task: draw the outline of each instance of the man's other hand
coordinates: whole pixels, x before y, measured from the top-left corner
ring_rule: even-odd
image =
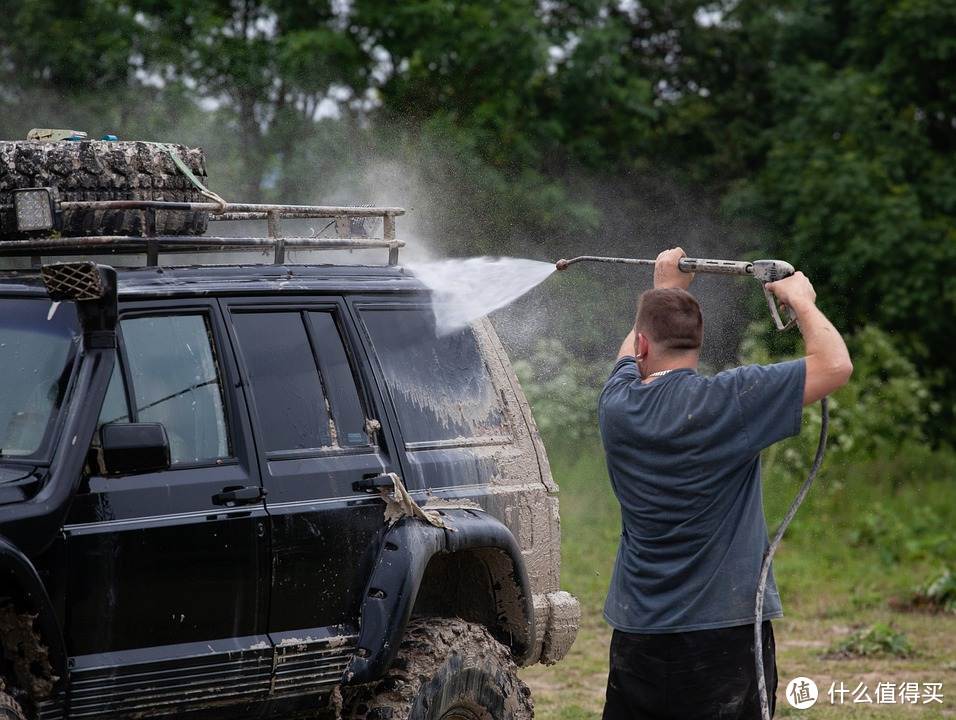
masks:
[[[685,273],[679,270],[678,263],[681,258],[686,257],[686,253],[679,246],[660,253],[656,258],[654,276],[654,289],[671,288],[687,289],[694,278],[694,273]]]
[[[768,283],[767,287],[778,299],[782,303],[789,306],[797,313],[803,312],[809,307],[815,305],[816,293],[808,278],[802,272],[798,271],[791,276],[779,281]]]

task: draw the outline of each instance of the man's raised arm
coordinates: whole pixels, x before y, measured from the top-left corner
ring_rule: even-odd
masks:
[[[853,367],[845,342],[834,326],[815,305],[816,294],[810,282],[801,271],[787,278],[767,285],[779,300],[792,308],[805,343],[806,355],[806,377],[803,402],[806,406],[823,398],[847,383],[852,373]]]

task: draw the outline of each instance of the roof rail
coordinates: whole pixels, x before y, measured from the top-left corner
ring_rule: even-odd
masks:
[[[395,218],[406,213],[401,207],[283,205],[275,204],[197,202],[176,202],[149,200],[105,200],[101,201],[61,201],[55,204],[57,212],[73,210],[121,210],[142,212],[142,236],[80,236],[58,237],[54,235],[15,240],[0,240],[0,257],[32,257],[34,265],[39,266],[42,255],[81,255],[146,254],[147,266],[157,266],[159,253],[199,253],[274,248],[274,264],[285,264],[287,250],[296,249],[346,250],[388,248],[388,265],[397,265],[399,249],[405,246],[405,242],[395,238]],[[267,221],[267,237],[225,237],[177,235],[167,236],[155,234],[157,211],[208,212],[210,221],[263,220]],[[281,219],[330,219],[335,226],[336,238],[283,236],[281,230]],[[382,218],[382,238],[369,237],[364,223],[352,222]],[[12,205],[0,205],[0,211],[15,209]]]

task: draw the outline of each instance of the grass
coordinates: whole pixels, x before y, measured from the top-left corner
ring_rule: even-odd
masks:
[[[775,622],[779,678],[777,717],[916,719],[956,718],[956,612],[903,612],[915,593],[956,561],[956,457],[913,447],[897,457],[838,467],[828,464],[792,526],[775,559],[775,574],[784,604],[785,617]],[[521,672],[533,689],[538,720],[593,720],[600,718],[606,681],[609,632],[601,613],[619,535],[619,509],[609,487],[601,448],[596,444],[584,448],[556,449],[551,458],[555,477],[561,486],[562,542],[562,587],[579,597],[584,612],[578,638],[567,657],[555,667],[534,666]],[[942,682],[943,704],[859,704],[831,705],[826,694],[832,683],[842,683],[851,691],[864,682],[875,702],[876,683]],[[780,465],[765,469],[765,506],[771,527],[782,515],[800,481],[783,479]],[[818,703],[808,710],[792,709],[783,697],[787,681],[797,676],[811,677],[821,690]],[[854,645],[879,652],[827,652]]]
[[[872,626],[859,629],[844,639],[837,641],[829,648],[827,655],[837,658],[849,659],[854,658],[881,657],[908,658],[916,654],[906,635],[887,624],[879,622]]]

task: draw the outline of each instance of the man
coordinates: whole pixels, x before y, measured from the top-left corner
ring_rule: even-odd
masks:
[[[762,507],[759,452],[775,442],[799,433],[803,406],[817,401],[847,383],[853,368],[842,337],[815,305],[815,290],[802,272],[768,286],[778,300],[794,309],[806,349],[805,358],[766,366],[744,366],[706,378],[696,374],[703,329],[699,304],[686,290],[694,276],[678,271],[678,260],[686,254],[678,247],[657,256],[653,289],[641,295],[634,327],[622,344],[616,364],[599,400],[599,419],[611,482],[622,509],[622,534],[605,609],[605,619],[614,627],[604,720],[760,718],[753,645],[754,598],[762,556],[769,542]],[[771,708],[777,684],[774,641],[770,620],[783,614],[772,572],[766,589],[763,619],[764,663]]]

